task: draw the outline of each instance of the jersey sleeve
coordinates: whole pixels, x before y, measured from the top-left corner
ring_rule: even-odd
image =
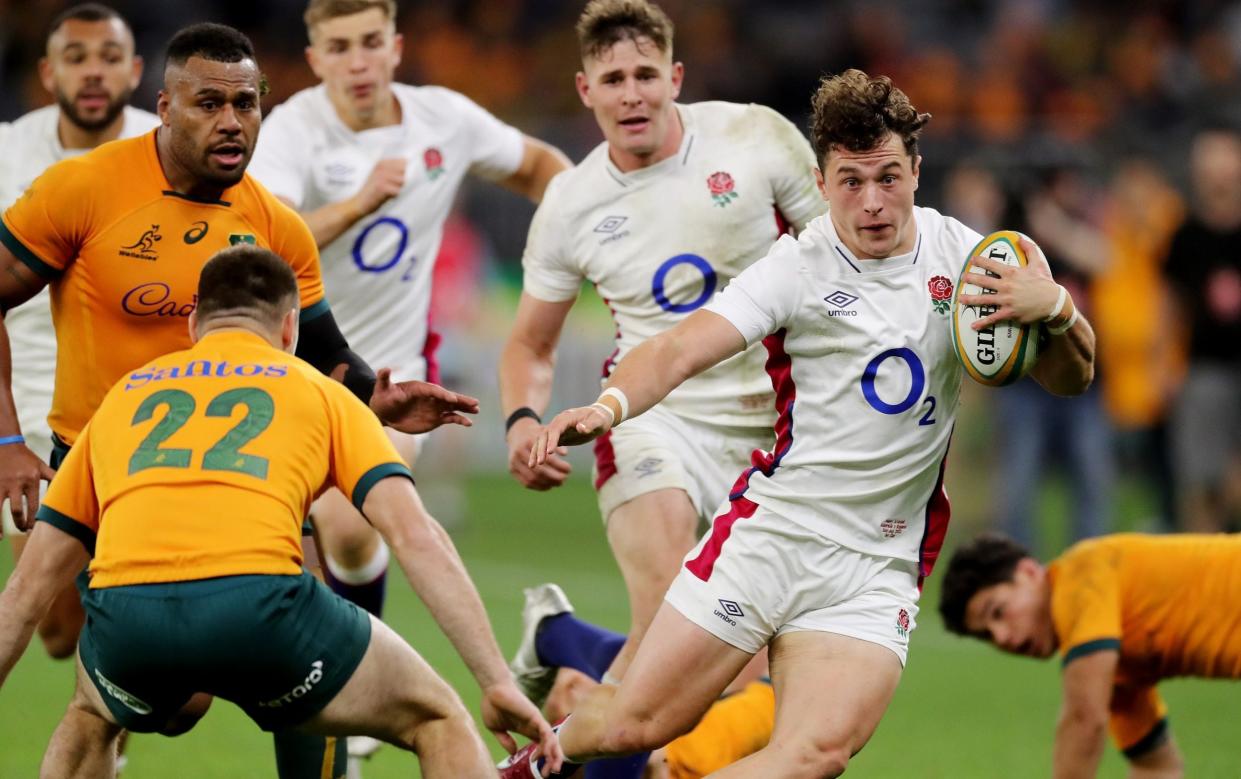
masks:
[[[322,277],[318,248],[310,229],[296,212],[283,203],[271,198],[273,225],[271,233],[272,250],[286,261],[293,269],[297,278],[299,290],[300,320],[305,322],[315,318],[328,310]]]
[[[331,422],[330,479],[360,512],[370,490],[382,479],[391,476],[399,476],[412,479],[412,475],[372,411],[343,386],[329,379],[323,378]]]
[[[1122,636],[1122,619],[1119,583],[1119,557],[1113,549],[1084,546],[1072,549],[1053,564],[1052,618],[1064,664],[1091,652],[1112,649],[1119,650]]]
[[[490,180],[504,179],[516,172],[521,165],[524,153],[524,139],[521,132],[500,120],[464,95],[445,89],[450,96],[462,124],[462,129],[469,140],[468,147],[471,151],[470,172]]]
[[[1167,707],[1155,686],[1144,684],[1122,684],[1116,684],[1110,706],[1110,717],[1109,728],[1114,741],[1129,759],[1136,758],[1156,747],[1167,737]]]
[[[563,177],[557,176],[552,181],[532,220],[522,258],[523,274],[523,291],[540,300],[548,302],[561,302],[576,299],[585,276],[572,260],[572,248],[566,235],[560,193]]]
[[[752,105],[751,109],[756,115],[756,125],[762,128],[763,148],[770,150],[771,159],[768,166],[777,209],[786,222],[797,232],[801,231],[811,219],[826,213],[828,207],[817,187],[813,171],[818,167],[813,150],[806,138],[794,124],[774,110],[764,106]]]
[[[99,525],[100,508],[94,483],[94,475],[91,460],[91,425],[88,421],[53,478],[36,516],[37,521],[45,522],[73,536],[83,543],[89,553],[93,556]]]
[[[797,240],[789,236],[782,236],[766,256],[749,266],[702,308],[725,318],[737,328],[749,346],[784,327],[792,317],[792,309],[799,295],[799,278],[797,258]]]
[[[303,152],[304,147],[301,139],[291,136],[290,130],[296,128],[296,118],[288,106],[277,106],[263,122],[256,149],[248,169],[249,173],[260,182],[274,195],[290,202],[298,209],[302,208],[306,197],[309,156]]]
[[[90,191],[99,184],[82,171],[79,158],[62,161],[48,168],[4,214],[0,226],[0,241],[33,271],[46,280],[54,279],[72,262],[91,233],[93,213],[92,202],[97,194]]]

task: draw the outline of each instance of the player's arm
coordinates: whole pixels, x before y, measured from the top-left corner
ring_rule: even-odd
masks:
[[[506,731],[514,730],[544,743],[544,753],[555,758],[548,761],[558,765],[563,756],[549,726],[533,704],[518,691],[499,648],[480,597],[449,536],[423,506],[411,481],[398,475],[380,479],[368,492],[361,507],[363,513],[385,539],[410,583],[463,660],[483,691],[483,712],[485,724],[511,752],[515,745]]]
[[[400,193],[405,181],[406,157],[382,158],[371,171],[359,191],[350,197],[309,211],[302,210],[287,197],[280,196],[281,201],[298,211],[310,229],[317,246],[321,248],[329,244],[363,218],[372,213],[390,199]]]
[[[681,383],[745,349],[746,342],[740,331],[725,317],[707,310],[698,310],[672,328],[645,341],[628,354],[617,366],[598,401],[590,406],[566,410],[557,415],[540,433],[531,454],[531,464],[542,464],[559,446],[580,444],[598,437],[623,420],[640,414],[654,406]]]
[[[509,470],[520,483],[531,489],[546,490],[561,485],[571,472],[570,464],[557,453],[547,459],[542,465],[532,468],[528,464],[531,447],[539,432],[541,416],[546,409],[551,396],[555,362],[555,351],[565,320],[575,300],[551,302],[541,300],[523,292],[520,299],[515,321],[502,351],[499,366],[499,381],[502,412],[506,420],[506,438],[509,454]]]
[[[1063,699],[1056,729],[1053,762],[1053,776],[1057,779],[1069,779],[1095,776],[1106,744],[1109,709],[1119,655],[1117,649],[1102,649],[1070,660],[1062,672]]]
[[[53,601],[72,581],[74,577],[89,562],[89,555],[81,540],[46,522],[38,522],[31,533],[24,553],[0,597],[0,686],[27,647],[34,631]]]
[[[0,502],[8,498],[15,524],[21,530],[29,529],[39,502],[39,483],[41,479],[50,480],[54,473],[44,462],[21,441],[0,445]],[[5,312],[32,297],[47,284],[47,280],[36,273],[11,250],[8,240],[0,241],[0,311]],[[0,440],[22,436],[12,392],[12,365],[10,345],[4,318],[0,315]],[[7,229],[2,237],[8,238]],[[23,496],[26,506],[23,510]]]
[[[517,170],[499,182],[503,186],[527,198],[536,204],[541,201],[548,184],[554,176],[573,165],[569,159],[557,148],[531,136],[523,135],[523,152],[521,162]]]

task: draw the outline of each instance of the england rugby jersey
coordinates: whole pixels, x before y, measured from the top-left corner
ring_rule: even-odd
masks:
[[[789,223],[799,229],[826,209],[814,183],[814,154],[797,128],[774,111],[761,106],[710,102],[677,106],[685,131],[678,153],[647,168],[623,173],[610,161],[606,142],[591,152],[581,164],[553,179],[532,223],[524,257],[524,292],[549,303],[574,299],[583,281],[592,282],[611,310],[617,327],[616,350],[604,365],[604,376],[631,348],[676,324],[708,301],[736,275],[767,252]],[[757,426],[771,424],[772,388],[762,367],[766,356],[757,346],[682,384],[662,402],[664,407],[687,418],[725,425]]]
[[[51,317],[49,291],[45,288],[29,300],[6,314],[4,320],[10,341],[12,365],[12,389],[21,426],[31,448],[41,456],[47,456],[51,432],[46,419],[50,410],[56,363],[56,339]],[[8,126],[0,156],[0,210],[7,209],[47,167],[64,159],[86,153],[90,149],[65,149],[61,144],[58,132],[59,110],[58,106],[49,106],[26,114]],[[161,122],[156,115],[127,105],[123,110],[123,124],[119,138],[135,137],[149,131]]]
[[[400,193],[360,220],[321,250],[322,274],[334,316],[353,349],[376,367],[393,367],[394,379],[426,378],[430,348],[428,323],[433,265],[439,250],[443,226],[465,174],[471,173],[493,180],[507,178],[520,167],[524,150],[523,135],[460,94],[444,88],[391,85],[401,109],[401,124],[355,132],[342,123],[321,84],[296,94],[265,117],[250,172],[274,194],[293,203],[298,210],[306,213],[357,194],[379,160],[399,156],[407,159],[405,183]]]
[[[746,521],[747,507],[756,502],[844,546],[869,554],[921,562],[923,577],[930,572],[948,525],[948,501],[943,489],[943,469],[956,412],[963,371],[951,346],[950,295],[962,264],[981,237],[957,221],[928,208],[914,208],[918,236],[912,253],[881,260],[858,260],[841,242],[829,215],[813,221],[798,239],[785,238],[706,306],[735,325],[749,344],[763,343],[777,400],[776,444],[771,453],[760,454],[732,488],[733,509],[715,520],[717,525]]]

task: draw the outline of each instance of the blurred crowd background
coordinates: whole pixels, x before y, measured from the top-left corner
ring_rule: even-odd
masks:
[[[1026,382],[999,391],[968,387],[950,475],[967,523],[1000,525],[1048,554],[1075,537],[1117,529],[1241,529],[1241,139],[1241,4],[1219,0],[910,0],[824,1],[663,0],[676,25],[675,56],[687,65],[683,102],[711,99],[765,103],[805,127],[810,95],[821,75],[853,67],[890,75],[933,120],[925,130],[920,204],[939,208],[984,233],[1001,227],[1024,230],[1038,242],[1099,333],[1099,380],[1088,396],[1054,400]],[[558,0],[435,0],[399,3],[406,50],[400,80],[454,87],[522,130],[557,144],[576,161],[602,139],[592,117],[579,103],[571,80],[579,65],[573,25],[583,3]],[[468,185],[445,238],[436,287],[437,326],[447,334],[446,379],[492,400],[486,433],[446,438],[438,448],[440,467],[504,467],[494,384],[494,365],[520,283],[520,258],[531,208],[496,187]],[[134,103],[153,109],[165,40],[181,25],[202,19],[230,23],[252,36],[271,87],[267,109],[315,81],[305,62],[302,0],[205,0],[183,4],[154,0],[114,0],[131,23],[149,69]],[[57,0],[0,0],[0,121],[49,102],[34,73],[49,19],[69,3]],[[561,351],[556,403],[580,403],[590,397],[612,332],[602,305],[585,306]],[[1230,251],[1228,263],[1203,263],[1204,253]],[[975,489],[980,466],[989,474],[987,490]]]

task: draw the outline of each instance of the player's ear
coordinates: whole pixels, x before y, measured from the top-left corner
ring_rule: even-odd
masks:
[[[198,321],[197,308],[190,313],[188,320],[188,328],[191,344],[196,344],[199,339],[198,326]]]
[[[829,195],[826,186],[826,182],[822,171],[817,165],[814,169],[814,176],[816,185],[824,201],[830,202]]]
[[[675,100],[680,94],[684,76],[684,66],[682,62],[676,62],[672,64],[671,76],[672,88],[672,93],[671,97]]]
[[[52,64],[48,57],[41,57],[38,61],[37,67],[40,81],[45,90],[55,96],[55,87],[54,72]]]
[[[298,308],[294,306],[284,317],[281,324],[281,338],[282,348],[288,353],[292,354],[296,352],[297,343],[299,334],[299,317],[300,313]]]
[[[393,51],[395,55],[395,64],[399,65],[403,57],[404,41],[403,34],[398,32],[393,35]]]
[[[144,59],[139,55],[134,55],[132,59],[131,89],[136,89],[141,81],[144,69]]]
[[[916,191],[919,183],[920,165],[922,159],[921,155],[915,155],[911,161],[911,170],[914,182],[914,190]]]
[[[170,125],[169,112],[171,97],[166,89],[161,89],[158,94],[157,101],[157,112],[163,125]]]
[[[576,90],[584,106],[588,108],[593,108],[592,101],[590,97],[589,83],[587,75],[584,72],[580,71],[575,74],[575,84]]]

